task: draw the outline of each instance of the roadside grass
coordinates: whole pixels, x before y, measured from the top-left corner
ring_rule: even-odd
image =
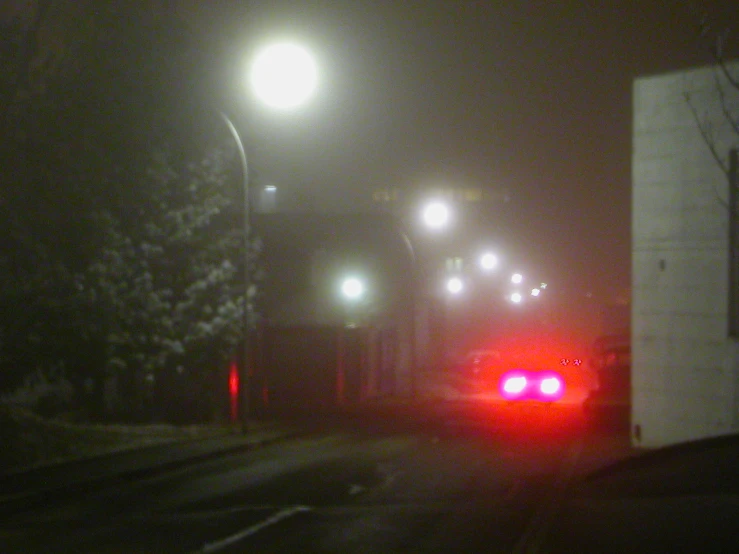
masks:
[[[87,458],[108,453],[178,441],[224,435],[236,432],[230,426],[204,425],[177,426],[171,425],[122,425],[82,424],[44,418],[24,408],[0,404],[0,474],[17,470],[70,460]]]

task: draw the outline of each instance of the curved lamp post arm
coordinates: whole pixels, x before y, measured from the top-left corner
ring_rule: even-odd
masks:
[[[243,219],[244,273],[243,292],[244,296],[243,321],[243,361],[241,365],[240,378],[239,399],[237,412],[242,428],[242,432],[246,432],[248,425],[249,399],[250,382],[249,378],[250,342],[249,332],[250,322],[250,312],[249,297],[251,286],[250,228],[251,224],[251,209],[249,168],[246,150],[240,135],[232,121],[223,110],[218,110],[218,114],[228,129],[237,146],[242,174],[243,196]]]

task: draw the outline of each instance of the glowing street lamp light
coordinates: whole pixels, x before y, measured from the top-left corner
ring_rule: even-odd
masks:
[[[537,297],[539,296],[541,291],[540,290],[539,288],[535,288],[531,290],[531,296]]]
[[[439,201],[435,201],[428,204],[423,210],[423,220],[427,226],[433,229],[440,229],[444,227],[448,224],[450,216],[447,205]]]
[[[288,43],[279,43],[262,49],[254,59],[249,75],[249,80],[255,94],[266,105],[279,109],[293,108],[304,102],[315,91],[318,75],[316,64],[308,51],[297,45]],[[246,433],[249,410],[249,377],[250,339],[249,335],[250,319],[251,274],[250,235],[252,206],[250,200],[250,175],[246,149],[237,128],[224,110],[219,110],[219,114],[237,145],[242,174],[243,194],[244,275],[244,302],[243,319],[244,335],[242,341],[244,361],[241,367],[239,402],[239,415],[242,425],[242,431]]]
[[[514,273],[511,278],[511,282],[515,284],[520,284],[523,280],[523,276],[519,273]]]
[[[448,279],[446,286],[448,292],[455,295],[460,293],[464,288],[462,280],[458,277],[452,277]]]
[[[515,292],[510,295],[510,301],[516,304],[518,304],[522,302],[523,298],[521,294],[517,292]]]
[[[498,264],[498,260],[497,256],[491,253],[484,253],[480,259],[480,264],[483,269],[487,271],[493,270]]]
[[[303,103],[316,90],[318,79],[318,72],[316,64],[311,54],[304,48],[296,44],[284,42],[274,44],[266,47],[258,53],[253,62],[250,73],[250,83],[257,96],[266,104],[274,108],[285,110],[291,109]]]
[[[341,285],[341,291],[344,297],[351,301],[359,300],[364,295],[365,289],[364,283],[359,279],[355,277],[349,277],[344,279]]]

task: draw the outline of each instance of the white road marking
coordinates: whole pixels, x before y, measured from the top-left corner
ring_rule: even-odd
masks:
[[[557,511],[560,492],[571,479],[580,457],[584,446],[584,440],[581,438],[573,444],[552,489],[543,502],[539,506],[530,520],[524,532],[511,551],[514,554],[534,554],[539,552],[548,533]]]
[[[220,550],[257,533],[263,529],[295,515],[304,512],[311,511],[311,507],[299,505],[284,509],[276,513],[264,520],[241,531],[224,538],[220,540],[205,544],[199,552],[204,554]]]

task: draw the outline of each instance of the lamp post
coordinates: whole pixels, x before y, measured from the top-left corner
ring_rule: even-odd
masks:
[[[304,102],[315,90],[317,83],[317,70],[315,62],[309,52],[296,44],[288,43],[276,43],[261,49],[255,57],[250,70],[250,84],[257,97],[268,106],[282,110],[289,110]],[[243,199],[244,271],[243,293],[244,297],[243,320],[243,354],[244,358],[240,373],[240,388],[238,417],[242,426],[242,431],[246,433],[248,426],[250,377],[249,372],[250,348],[249,332],[250,324],[251,261],[250,250],[250,234],[252,206],[250,192],[249,163],[244,143],[234,123],[223,110],[219,110],[219,116],[225,124],[237,146],[242,175]]]
[[[336,400],[338,405],[343,407],[346,398],[345,336],[346,326],[355,326],[351,321],[351,310],[347,307],[345,318],[337,337]],[[366,288],[363,280],[355,276],[343,278],[340,288],[344,301],[356,308],[363,298],[365,294]]]
[[[412,397],[416,397],[418,390],[418,379],[417,316],[419,292],[422,277],[415,249],[405,226],[400,218],[395,218],[399,233],[402,238],[407,253],[410,266],[410,290],[408,295],[409,309],[409,321],[410,331],[409,336],[410,364],[410,393]],[[448,226],[450,218],[450,210],[444,202],[436,200],[425,204],[421,211],[421,218],[426,227],[435,231],[443,229]]]
[[[410,266],[410,277],[411,289],[408,297],[410,306],[409,313],[410,322],[409,320],[410,332],[409,336],[410,364],[410,390],[411,396],[415,398],[417,391],[417,327],[417,287],[419,280],[416,254],[409,236],[400,220],[397,220],[398,228],[408,255]]]
[[[237,146],[242,175],[243,221],[243,256],[244,270],[243,287],[244,303],[242,315],[243,337],[243,361],[241,365],[240,378],[235,382],[240,382],[241,386],[237,388],[238,397],[235,413],[242,426],[242,433],[247,431],[249,404],[249,373],[248,362],[250,358],[249,323],[250,318],[249,297],[251,286],[250,226],[251,222],[251,210],[249,168],[246,150],[239,134],[234,124],[225,112],[221,110],[219,114],[229,131]]]
[[[361,303],[364,297],[366,290],[363,280],[357,277],[346,277],[342,282],[340,287],[343,298],[347,307],[344,324],[346,326],[356,326],[358,323],[352,319],[361,319],[357,314],[357,310],[361,307]]]

